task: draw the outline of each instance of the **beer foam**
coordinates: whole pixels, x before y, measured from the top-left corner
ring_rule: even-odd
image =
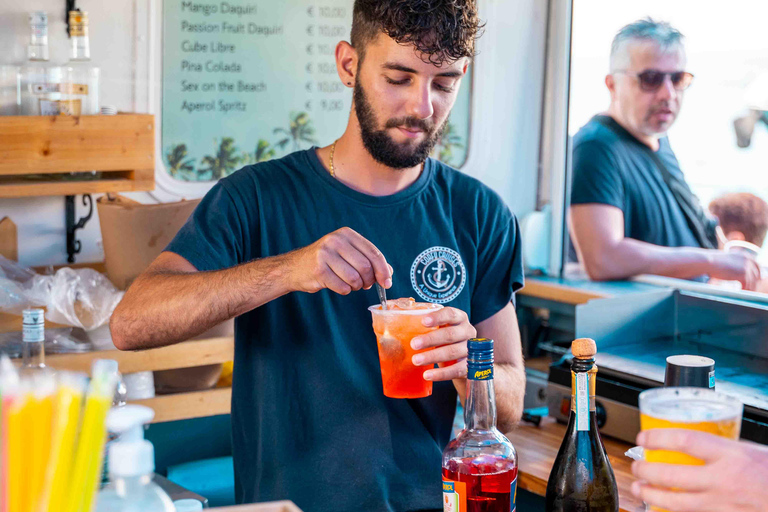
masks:
[[[642,414],[669,421],[686,423],[708,421],[720,421],[738,418],[742,411],[743,406],[739,400],[724,394],[701,388],[659,388],[641,393],[640,400],[640,409]]]

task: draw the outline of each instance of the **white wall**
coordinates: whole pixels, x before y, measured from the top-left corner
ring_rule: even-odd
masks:
[[[472,112],[472,130],[469,158],[464,170],[496,189],[520,217],[535,208],[541,119],[546,28],[547,0],[480,0],[481,15],[488,24],[479,44]],[[101,104],[115,105],[122,111],[157,112],[145,77],[153,76],[146,63],[147,52],[160,51],[159,41],[151,32],[153,13],[159,0],[78,0],[77,7],[89,13],[92,60],[102,69]],[[64,197],[38,198],[0,199],[0,217],[9,216],[19,227],[19,259],[24,264],[32,266],[65,263]],[[0,64],[21,64],[25,59],[29,33],[27,13],[33,10],[47,10],[49,17],[49,37],[52,61],[60,63],[68,59],[68,40],[65,33],[64,0],[1,0],[0,5]],[[78,235],[84,246],[77,259],[81,262],[100,261],[103,257],[97,216],[94,211],[94,217]],[[153,197],[143,194],[133,197],[148,202],[154,201]],[[78,216],[85,214],[78,198]],[[152,42],[158,45],[155,50],[148,45]],[[158,192],[155,197],[167,199]]]

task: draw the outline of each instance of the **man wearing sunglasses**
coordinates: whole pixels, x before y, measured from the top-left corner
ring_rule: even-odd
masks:
[[[644,19],[623,27],[615,37],[611,48],[610,71],[605,80],[611,99],[609,110],[592,118],[574,137],[572,194],[569,215],[569,229],[578,258],[591,278],[597,280],[623,279],[640,274],[652,274],[689,279],[707,277],[740,281],[745,289],[754,289],[760,277],[759,265],[746,255],[719,251],[717,221],[706,213],[687,184],[666,134],[679,114],[685,89],[691,85],[694,76],[685,69],[686,60],[681,33],[667,23]]]

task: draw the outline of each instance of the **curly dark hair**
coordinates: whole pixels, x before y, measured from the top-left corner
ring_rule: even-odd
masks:
[[[762,199],[753,194],[743,192],[726,194],[717,198],[710,203],[709,209],[718,219],[723,230],[726,235],[730,232],[739,231],[743,233],[745,240],[758,246],[762,246],[768,231],[768,204]]]
[[[446,62],[451,63],[463,57],[472,58],[475,54],[475,41],[481,34],[483,26],[479,21],[475,0],[355,0],[351,36],[351,43],[363,60],[366,45],[383,32],[400,44],[413,44],[424,60],[440,67]]]

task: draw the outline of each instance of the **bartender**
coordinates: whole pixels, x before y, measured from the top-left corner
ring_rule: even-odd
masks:
[[[354,96],[347,128],[336,142],[242,169],[216,183],[169,246],[132,285],[111,318],[113,343],[122,351],[158,347],[186,340],[228,319],[235,317],[235,356],[232,401],[232,430],[237,503],[291,499],[306,512],[368,512],[441,510],[440,453],[449,440],[458,397],[465,400],[467,339],[477,336],[495,339],[495,381],[499,427],[508,430],[522,415],[524,372],[513,294],[524,285],[518,222],[499,196],[478,181],[428,157],[442,133],[473,54],[479,23],[474,0],[431,0],[414,5],[397,0],[355,0],[351,43],[339,42],[335,52],[338,75]],[[434,382],[433,395],[423,399],[393,399],[383,396],[376,343],[367,306],[378,301],[374,283],[387,287],[390,297],[410,297],[446,305],[424,321],[440,329],[413,339],[413,348],[435,347],[413,357],[413,363],[424,367],[424,378]]]

